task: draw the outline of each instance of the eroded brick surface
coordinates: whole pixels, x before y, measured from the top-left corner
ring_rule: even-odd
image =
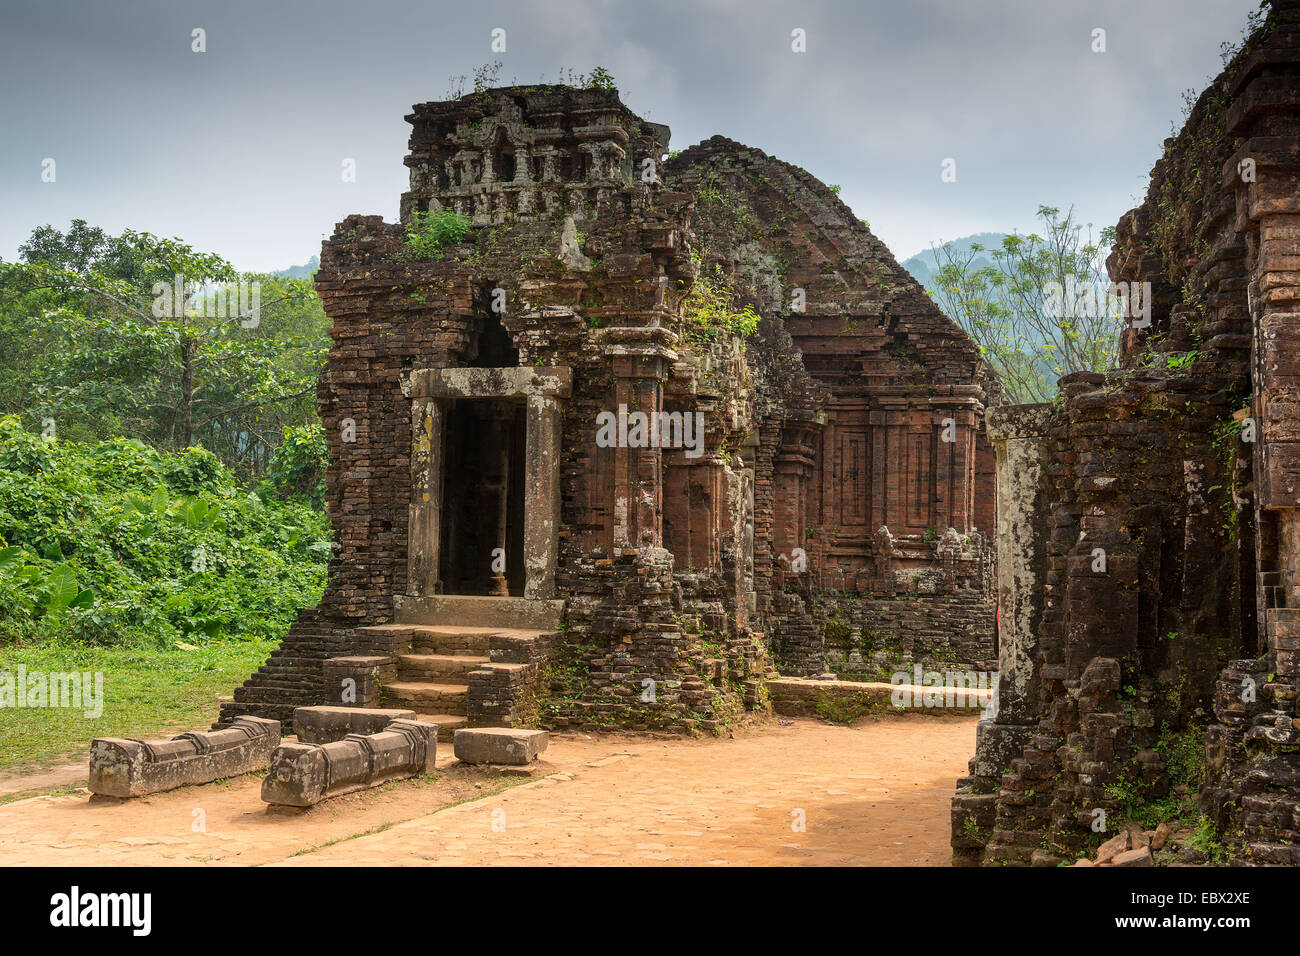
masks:
[[[1300,166],[1300,8],[1275,2],[1267,21],[1202,96],[1154,169],[1145,203],[1123,217],[1108,265],[1113,281],[1152,283],[1154,305],[1150,325],[1125,330],[1119,371],[1063,378],[1061,404],[1009,409],[989,426],[1003,466],[1015,460],[1038,475],[1009,503],[1030,535],[1000,528],[999,545],[1003,593],[1003,704],[996,719],[981,724],[979,750],[952,806],[955,862],[1051,865],[1096,847],[1100,812],[1116,826],[1129,802],[1169,797],[1180,740],[1206,752],[1200,803],[1230,848],[1254,861],[1296,863],[1296,808],[1300,806],[1291,613],[1298,545],[1292,461],[1296,351],[1289,347],[1300,290],[1300,230],[1295,187]]]

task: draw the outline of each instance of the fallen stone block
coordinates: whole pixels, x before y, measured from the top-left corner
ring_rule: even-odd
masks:
[[[453,742],[455,757],[464,762],[474,764],[524,765],[534,760],[548,747],[549,733],[542,730],[507,728],[460,728],[455,731]]]
[[[1124,826],[1124,830],[1129,834],[1129,849],[1136,849],[1150,845],[1151,839],[1150,835],[1139,824],[1134,821],[1127,821]]]
[[[350,734],[341,740],[323,744],[290,743],[279,746],[271,756],[269,773],[263,782],[261,797],[267,804],[298,807],[312,806],[325,798],[368,788],[392,779],[417,776],[433,770],[436,756],[437,724],[397,718],[389,722],[384,730],[371,734]]]
[[[200,784],[265,768],[281,737],[280,721],[239,715],[228,728],[208,732],[186,733],[164,741],[147,741],[135,739],[99,738],[92,739],[89,762],[89,788],[93,794],[126,798],[165,791],[183,786]]]
[[[1159,824],[1150,839],[1150,846],[1153,851],[1161,850],[1169,840],[1174,830],[1173,825],[1167,821]]]
[[[1111,865],[1117,867],[1153,867],[1154,863],[1150,848],[1145,846],[1117,854],[1111,861]]]
[[[382,731],[395,719],[415,721],[418,716],[414,710],[368,708],[333,706],[309,706],[296,708],[294,712],[294,728],[299,742],[307,744],[323,744],[342,740],[350,734],[370,735]]]
[[[1114,837],[1104,842],[1099,846],[1096,858],[1098,864],[1108,863],[1119,854],[1126,851],[1130,848],[1128,831],[1122,831]]]

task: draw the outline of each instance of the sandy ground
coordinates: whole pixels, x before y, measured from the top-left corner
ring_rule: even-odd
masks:
[[[654,865],[947,865],[950,803],[956,777],[964,775],[975,741],[976,717],[906,716],[867,719],[850,728],[802,719],[784,727],[775,721],[738,733],[734,739],[662,740],[616,735],[557,734],[531,779],[458,764],[444,745],[437,774],[331,799],[305,811],[268,811],[260,799],[260,774],[125,802],[91,799],[85,792],[28,799],[0,806],[0,862],[9,865]]]

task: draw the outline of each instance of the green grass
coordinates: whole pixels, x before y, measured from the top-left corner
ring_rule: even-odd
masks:
[[[87,719],[80,708],[0,708],[0,770],[37,770],[82,756],[92,737],[115,736],[146,737],[208,728],[218,715],[217,697],[227,695],[264,661],[277,642],[266,638],[211,643],[189,650],[148,647],[95,646],[47,641],[29,644],[0,646],[0,671],[14,672],[20,663],[30,671],[103,672],[102,714],[96,719]]]

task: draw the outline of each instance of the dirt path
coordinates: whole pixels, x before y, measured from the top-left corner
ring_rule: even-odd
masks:
[[[949,799],[974,747],[975,717],[913,717],[869,719],[850,729],[806,720],[751,729],[734,739],[671,741],[619,736],[557,735],[547,753],[549,776],[528,780],[457,764],[440,755],[437,778],[394,782],[376,790],[335,798],[304,812],[267,812],[259,798],[259,775],[122,803],[92,803],[84,793],[27,800],[0,807],[0,860],[10,864],[139,865],[157,864],[416,865],[550,864],[945,865],[949,859]],[[793,829],[801,812],[807,830]]]
[[[75,755],[82,757],[77,763],[58,763],[48,768],[26,773],[0,773],[0,804],[6,801],[15,795],[37,795],[60,787],[85,787],[87,782],[87,755]]]

